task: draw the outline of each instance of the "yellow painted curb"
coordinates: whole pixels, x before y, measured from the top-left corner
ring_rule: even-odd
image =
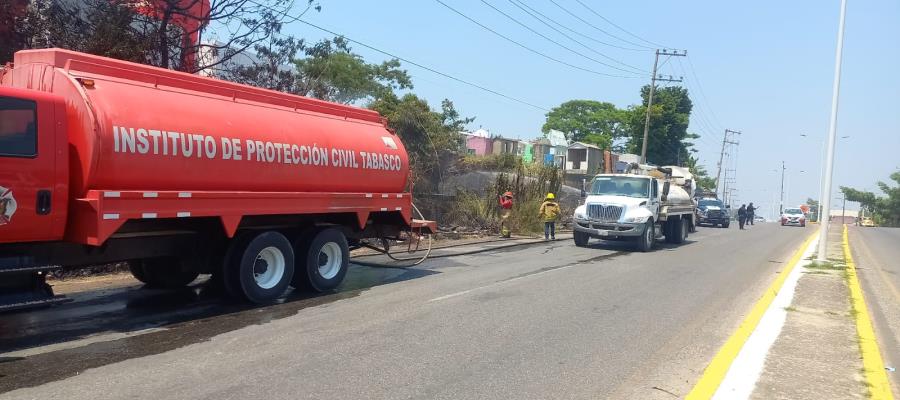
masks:
[[[856,268],[851,253],[848,236],[848,227],[844,225],[842,243],[844,257],[847,264],[848,285],[850,290],[851,302],[854,311],[856,324],[863,364],[864,373],[870,393],[871,398],[877,400],[891,400],[893,397],[888,379],[877,343],[874,331],[856,272]]]
[[[725,376],[732,363],[782,287],[786,279],[794,268],[801,260],[804,252],[816,235],[812,234],[803,243],[788,262],[785,268],[768,288],[754,306],[749,314],[721,348],[704,371],[700,379],[684,399],[710,399],[715,393]]]

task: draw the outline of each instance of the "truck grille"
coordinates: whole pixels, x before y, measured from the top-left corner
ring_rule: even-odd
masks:
[[[623,207],[621,206],[596,204],[588,204],[587,209],[588,217],[593,220],[604,222],[617,222],[621,215]]]

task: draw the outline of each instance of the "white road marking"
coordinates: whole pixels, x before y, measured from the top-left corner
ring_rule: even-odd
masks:
[[[786,308],[791,305],[798,281],[807,266],[811,261],[807,259],[814,253],[818,240],[813,239],[805,250],[801,259],[788,276],[780,290],[732,363],[725,377],[712,399],[723,400],[749,399],[763,370],[769,350],[780,334],[787,316]]]

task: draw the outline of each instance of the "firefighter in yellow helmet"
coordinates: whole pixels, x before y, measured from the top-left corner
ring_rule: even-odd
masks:
[[[545,240],[555,240],[555,224],[560,215],[560,205],[555,201],[555,197],[554,193],[548,193],[540,208],[539,215],[544,222],[545,226],[544,227]]]

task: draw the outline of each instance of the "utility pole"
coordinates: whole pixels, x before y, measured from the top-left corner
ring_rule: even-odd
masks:
[[[780,201],[779,214],[783,214],[784,192],[784,174],[786,167],[785,168],[785,163],[786,162],[782,161],[781,185],[781,192]]]
[[[683,78],[676,79],[671,76],[666,77],[661,75],[657,76],[658,63],[660,55],[669,56],[686,56],[686,50],[680,52],[677,50],[671,50],[665,49],[661,50],[657,49],[655,55],[655,59],[653,69],[646,113],[645,125],[642,145],[641,158],[641,164],[647,164],[646,156],[650,122],[651,111],[655,90],[656,81],[673,82],[682,82]]]
[[[727,169],[726,169],[724,178],[722,181],[722,200],[724,204],[729,205],[728,200],[727,202],[728,184],[729,182]],[[716,190],[718,194],[719,187],[719,183],[717,178]]]
[[[824,202],[823,209],[830,213],[831,188],[832,180],[837,124],[837,118],[839,99],[844,32],[847,0],[841,0],[837,45],[835,59],[835,68],[833,82],[833,91],[831,109],[831,114],[827,148],[826,162],[825,166],[823,187],[821,191]],[[826,260],[829,223],[820,223],[820,228],[817,259],[821,261]]]
[[[734,134],[741,135],[741,132],[728,129],[726,129],[723,137],[722,148],[720,154],[720,159],[718,163],[717,171],[716,186],[716,192],[718,193],[720,185],[720,180],[724,158],[726,148],[726,144],[731,144],[736,145],[739,143],[735,141],[729,141],[729,134]],[[724,197],[724,190],[723,195]],[[726,174],[727,177],[727,171]]]

